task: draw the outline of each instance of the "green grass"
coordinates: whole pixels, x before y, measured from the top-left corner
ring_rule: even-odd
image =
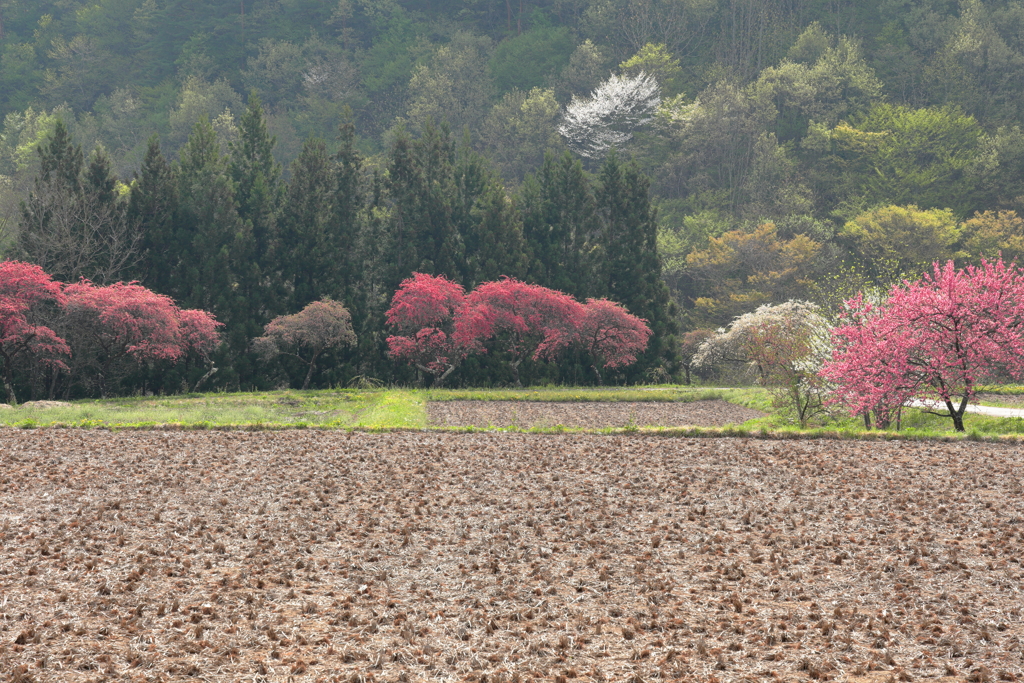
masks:
[[[66,406],[45,408],[29,406],[0,410],[0,425],[23,427],[81,427],[140,428],[166,426],[185,428],[230,428],[266,429],[306,427],[347,428],[422,427],[426,422],[423,400],[415,397],[416,392],[373,390],[340,390],[336,391],[288,391],[241,393],[218,393],[164,397],[141,397],[75,401]]]
[[[27,428],[64,427],[126,429],[176,428],[181,429],[245,429],[250,430],[304,428],[383,430],[428,428],[426,406],[429,401],[475,400],[562,401],[577,402],[614,401],[691,402],[701,400],[724,400],[765,412],[767,416],[723,428],[688,427],[684,428],[626,426],[622,428],[590,430],[560,426],[527,429],[483,427],[449,428],[454,432],[521,431],[536,433],[569,433],[646,434],[672,436],[734,436],[766,438],[904,439],[963,439],[986,440],[1024,439],[1024,419],[965,415],[967,433],[954,433],[951,420],[914,409],[904,409],[901,431],[865,431],[861,419],[838,414],[823,418],[801,430],[790,415],[773,409],[770,395],[761,388],[720,388],[664,386],[619,388],[555,387],[512,389],[360,389],[196,394],[166,397],[139,397],[77,401],[58,407],[21,406],[15,409],[0,409],[0,426]]]

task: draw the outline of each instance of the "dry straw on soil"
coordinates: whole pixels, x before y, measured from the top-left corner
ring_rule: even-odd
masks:
[[[1021,550],[1024,461],[1018,447],[980,444],[874,443],[525,434],[137,432],[3,430],[0,441],[0,681],[510,681],[973,680],[1021,679]]]

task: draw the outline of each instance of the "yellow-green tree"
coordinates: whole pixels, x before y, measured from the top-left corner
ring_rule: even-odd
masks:
[[[1015,260],[1019,263],[1024,261],[1024,219],[1011,209],[1002,211],[988,211],[976,213],[962,225],[963,249],[967,258],[976,260],[982,257],[993,260],[1001,253],[1004,260],[1008,262]]]
[[[955,256],[955,249],[961,234],[955,216],[951,209],[921,209],[915,205],[902,206],[890,205],[864,212],[845,224],[839,235],[853,254],[855,261],[859,261],[868,272],[878,276],[877,263],[894,264],[896,269],[903,272],[919,272],[934,262],[943,262]]]
[[[697,318],[712,325],[722,325],[741,314],[765,303],[778,303],[804,295],[811,285],[814,266],[821,251],[821,244],[801,233],[789,239],[780,238],[775,223],[762,223],[752,230],[733,230],[709,239],[708,248],[691,252],[687,257],[687,273],[694,283],[691,303]]]

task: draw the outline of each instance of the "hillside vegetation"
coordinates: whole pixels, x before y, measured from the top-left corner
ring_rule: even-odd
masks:
[[[63,282],[135,280],[186,307],[206,309],[227,325],[211,386],[243,388],[301,384],[307,367],[284,358],[264,363],[248,346],[270,320],[328,296],[349,308],[358,342],[325,358],[310,377],[313,386],[339,385],[360,377],[410,382],[416,377],[386,357],[384,312],[398,284],[414,272],[447,276],[467,288],[508,275],[556,289],[581,299],[609,297],[650,322],[653,334],[647,354],[608,381],[661,381],[681,375],[680,332],[719,327],[762,304],[809,298],[829,310],[860,289],[887,285],[937,260],[969,261],[1001,252],[1008,260],[1024,253],[1024,138],[1018,73],[1024,62],[1024,7],[1004,1],[626,0],[445,1],[313,0],[0,0],[0,255],[32,261]],[[591,382],[584,357],[524,365],[524,382]],[[507,384],[498,360],[468,362],[456,380],[465,384]]]

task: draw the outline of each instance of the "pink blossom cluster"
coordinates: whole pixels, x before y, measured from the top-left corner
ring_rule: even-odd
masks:
[[[516,376],[518,365],[525,359],[552,359],[565,349],[574,346],[592,355],[600,367],[613,368],[631,364],[646,347],[651,331],[644,320],[631,314],[619,304],[603,299],[588,299],[584,305],[567,294],[510,278],[480,284],[467,295],[463,287],[443,277],[417,273],[402,282],[386,314],[388,323],[395,333],[387,339],[389,354],[436,376],[445,376],[468,355],[485,352],[488,341],[509,356]]]
[[[860,296],[849,301],[844,323],[834,331],[835,352],[820,374],[835,386],[835,401],[846,405],[854,414],[874,413],[879,426],[886,427],[899,407],[912,399],[932,399],[945,407],[957,430],[963,431],[963,415],[980,382],[1003,378],[1020,378],[1024,373],[1024,272],[1014,264],[1005,264],[1001,259],[959,269],[951,261],[943,265],[936,263],[920,280],[893,287],[885,301],[873,303]]]
[[[73,357],[77,345],[94,344],[109,358],[127,357],[139,362],[154,360],[176,360],[192,352],[206,358],[220,343],[219,328],[223,326],[209,313],[199,310],[182,310],[168,297],[157,294],[135,282],[99,286],[87,280],[67,285],[55,281],[37,265],[16,261],[0,261],[0,357],[3,361],[4,381],[9,400],[13,400],[13,365],[18,356],[29,355],[49,366],[66,369],[66,359]]]

